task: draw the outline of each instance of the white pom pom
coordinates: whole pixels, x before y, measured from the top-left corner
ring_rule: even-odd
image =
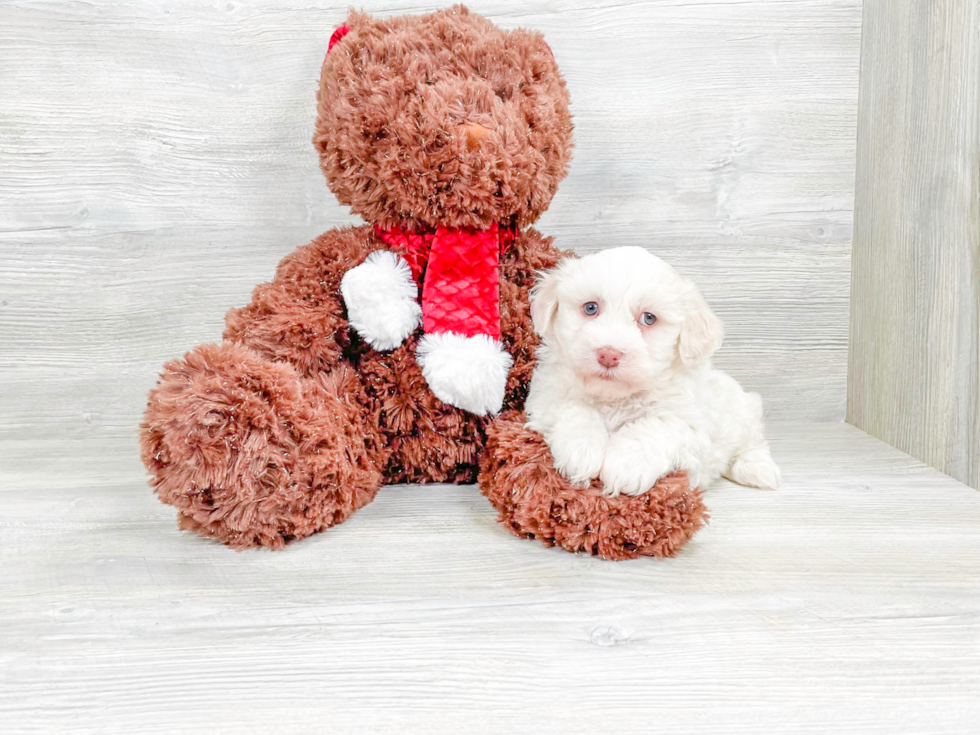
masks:
[[[497,414],[502,409],[508,375],[512,364],[511,356],[505,351],[500,343],[485,335],[466,337],[453,333],[425,334],[417,347],[416,356],[424,377],[433,393],[443,402],[479,415]]]
[[[379,250],[371,253],[364,262],[348,271],[343,277],[341,283],[341,293],[347,308],[349,323],[365,341],[377,350],[389,351],[399,346],[420,325],[421,309],[417,301],[418,291],[409,266],[402,258],[391,252]]]

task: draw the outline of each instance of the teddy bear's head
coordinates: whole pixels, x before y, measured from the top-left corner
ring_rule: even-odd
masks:
[[[549,204],[567,171],[572,145],[572,127],[567,90],[550,49],[539,33],[526,30],[505,31],[461,6],[429,14],[380,20],[352,10],[344,26],[335,31],[321,72],[314,143],[328,184],[339,200],[370,223],[423,231],[440,226],[484,229],[496,222],[523,227],[535,221]]]

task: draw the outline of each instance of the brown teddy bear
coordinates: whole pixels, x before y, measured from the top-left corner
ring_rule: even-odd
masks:
[[[384,483],[475,482],[482,461],[481,487],[514,533],[612,558],[672,554],[705,520],[700,498],[683,477],[668,478],[638,498],[606,498],[597,490],[572,489],[554,470],[545,444],[525,428],[521,417],[536,343],[527,306],[536,271],[551,267],[564,255],[530,225],[545,211],[567,171],[573,139],[568,94],[550,49],[538,32],[504,30],[458,6],[436,13],[379,20],[354,11],[331,38],[320,76],[314,144],[329,186],[339,200],[371,224],[328,232],[284,258],[271,282],[256,287],[250,304],[228,312],[223,343],[200,346],[166,366],[150,398],[142,427],[141,452],[159,498],[177,507],[181,524],[235,547],[279,546],[341,522],[372,499]]]

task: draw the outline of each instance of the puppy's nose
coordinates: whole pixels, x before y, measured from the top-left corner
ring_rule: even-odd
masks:
[[[460,132],[465,140],[466,144],[468,150],[474,150],[480,147],[483,141],[486,139],[490,132],[487,128],[481,125],[473,123],[474,124],[465,124],[460,127]]]
[[[617,366],[623,355],[623,352],[614,348],[606,346],[597,350],[597,357],[599,364],[606,368],[613,368]]]

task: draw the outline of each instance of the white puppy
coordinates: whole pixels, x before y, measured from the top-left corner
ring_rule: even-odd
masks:
[[[745,392],[733,378],[711,366],[710,357],[722,342],[722,326],[692,282],[681,277],[663,261],[640,247],[619,247],[578,259],[567,259],[543,276],[531,294],[531,316],[542,342],[526,405],[528,427],[544,435],[559,471],[575,484],[588,485],[591,479],[599,477],[607,494],[640,494],[650,489],[660,477],[679,468],[687,471],[693,487],[705,487],[721,475],[741,484],[770,489],[777,488],[781,477],[763,435],[761,397]]]

